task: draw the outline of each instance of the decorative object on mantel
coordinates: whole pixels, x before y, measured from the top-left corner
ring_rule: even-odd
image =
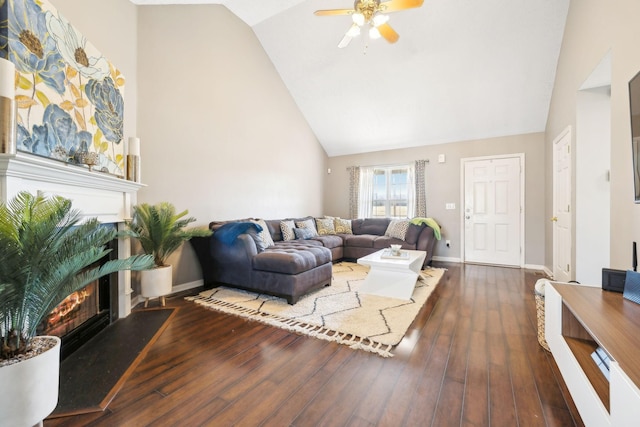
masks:
[[[185,226],[197,220],[192,217],[184,218],[188,213],[188,209],[177,214],[174,206],[167,202],[162,202],[155,205],[144,203],[133,207],[132,219],[126,222],[128,229],[126,234],[139,240],[144,252],[154,256],[155,268],[141,272],[141,294],[145,299],[145,308],[150,298],[160,297],[161,305],[165,305],[164,296],[172,292],[172,266],[166,263],[168,257],[184,243],[193,237],[209,237],[212,233],[209,229],[193,228],[186,230]]]
[[[4,29],[0,34],[0,57],[6,58],[14,64],[18,75],[14,83],[17,107],[16,145],[18,150],[70,163],[76,163],[76,152],[88,152],[97,157],[95,164],[90,164],[90,168],[124,177],[125,165],[123,135],[124,102],[122,93],[126,81],[120,72],[46,0],[14,0],[2,2],[0,9],[0,28]]]
[[[109,260],[100,267],[94,265],[109,252],[105,246],[118,235],[114,228],[102,227],[96,219],[88,219],[80,224],[81,212],[72,209],[70,200],[59,197],[34,196],[27,192],[20,192],[10,203],[0,203],[0,314],[0,383],[8,387],[7,397],[0,400],[0,424],[14,426],[33,425],[41,421],[55,408],[58,397],[58,384],[60,340],[56,337],[36,337],[37,327],[48,314],[69,295],[103,276],[125,269],[141,270],[149,268],[153,263],[150,256],[140,255],[118,260]],[[43,348],[43,343],[52,343]]]
[[[0,57],[0,154],[16,154],[16,113],[15,90],[15,66],[12,62]]]
[[[126,160],[127,166],[127,172],[126,179],[132,181],[141,182],[141,176],[140,145],[140,139],[136,137],[130,137],[128,141],[128,152]]]

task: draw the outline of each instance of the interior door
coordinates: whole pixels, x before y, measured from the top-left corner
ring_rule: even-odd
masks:
[[[522,216],[522,176],[521,157],[506,157],[464,161],[464,226],[465,246],[464,257],[466,262],[470,262],[514,266],[522,266],[521,236]]]
[[[553,223],[553,277],[555,281],[568,282],[572,280],[573,270],[571,265],[572,235],[571,203],[572,197],[571,174],[571,129],[567,128],[554,142],[553,169],[553,215],[551,219]]]

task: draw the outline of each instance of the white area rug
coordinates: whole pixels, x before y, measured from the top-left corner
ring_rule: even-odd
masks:
[[[288,304],[285,299],[226,287],[211,289],[186,299],[218,311],[237,315],[303,334],[347,345],[354,349],[361,349],[387,357],[392,356],[392,350],[402,339],[407,330],[443,275],[445,269],[430,268],[422,271],[423,279],[418,280],[411,301],[365,294],[357,292],[369,269],[356,263],[343,262],[334,265],[332,285],[311,293],[303,297],[293,306]]]

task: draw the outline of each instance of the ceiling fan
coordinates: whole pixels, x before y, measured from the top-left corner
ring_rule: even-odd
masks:
[[[398,33],[387,23],[389,19],[387,13],[399,11],[412,8],[417,8],[422,5],[424,0],[391,0],[387,1],[373,0],[355,0],[353,9],[342,9],[320,10],[314,11],[315,15],[320,16],[351,15],[353,23],[347,31],[338,46],[340,48],[346,47],[352,39],[360,34],[363,27],[369,27],[369,37],[374,39],[381,37],[385,38],[389,43],[395,43],[399,38]]]

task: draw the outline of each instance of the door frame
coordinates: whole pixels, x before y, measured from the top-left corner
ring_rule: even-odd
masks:
[[[465,202],[465,167],[467,162],[489,160],[512,158],[518,158],[520,163],[520,209],[520,249],[519,267],[524,268],[525,252],[525,240],[524,242],[525,229],[525,153],[512,153],[510,154],[461,158],[460,169],[460,187],[461,191],[460,196],[460,213],[461,257],[461,262],[466,263],[465,255],[466,253],[465,243],[466,239],[465,230],[465,214],[464,210]]]

